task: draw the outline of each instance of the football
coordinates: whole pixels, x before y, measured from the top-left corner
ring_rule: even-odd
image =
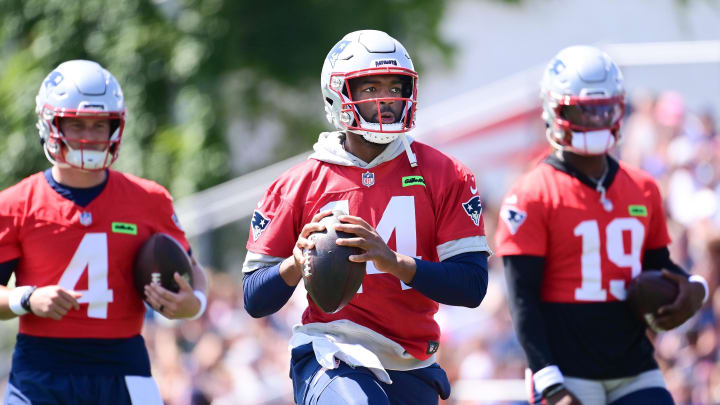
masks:
[[[303,278],[305,287],[311,298],[324,313],[333,313],[339,311],[354,297],[361,285],[366,272],[365,263],[349,262],[349,255],[362,254],[364,250],[354,247],[336,245],[337,238],[355,237],[354,234],[336,231],[334,226],[340,223],[337,217],[344,214],[339,211],[334,211],[332,215],[323,218],[319,221],[327,227],[324,231],[312,233],[309,237],[316,244],[313,248],[305,251],[306,261],[303,267]]]
[[[640,275],[631,281],[627,291],[627,302],[631,310],[637,318],[648,324],[648,315],[654,315],[659,308],[673,302],[677,296],[678,292],[678,287],[674,282],[662,276],[661,271],[651,270],[643,270]]]
[[[172,275],[177,272],[192,285],[192,265],[189,257],[182,245],[169,235],[162,233],[155,233],[142,244],[136,255],[134,265],[134,284],[141,297],[145,297],[144,286],[151,283],[160,283],[162,287],[174,292],[179,292],[179,286]]]

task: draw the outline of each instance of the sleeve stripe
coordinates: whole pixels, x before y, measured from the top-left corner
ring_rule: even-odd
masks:
[[[485,236],[473,236],[450,241],[437,246],[437,251],[440,262],[450,257],[469,252],[486,252],[491,256],[493,253],[488,244]]]

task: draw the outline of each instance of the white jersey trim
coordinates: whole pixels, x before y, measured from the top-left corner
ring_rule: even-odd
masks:
[[[282,262],[285,258],[276,257],[268,255],[248,251],[245,260],[243,264],[242,272],[247,273],[252,272],[261,268],[270,267]]]
[[[437,251],[440,262],[441,261],[456,255],[469,252],[486,252],[491,256],[493,253],[488,244],[485,236],[473,236],[450,241],[437,246]]]

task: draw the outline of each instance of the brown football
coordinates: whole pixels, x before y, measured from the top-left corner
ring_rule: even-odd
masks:
[[[627,291],[627,303],[634,314],[637,318],[647,323],[646,314],[655,314],[658,309],[664,305],[672,303],[678,295],[678,288],[676,283],[662,276],[662,272],[655,270],[643,270],[640,275],[631,281]]]
[[[142,244],[136,255],[134,266],[134,280],[136,288],[141,297],[145,297],[144,289],[145,285],[156,282],[168,290],[175,292],[179,291],[179,286],[172,275],[177,272],[182,276],[192,285],[192,265],[189,257],[183,246],[171,236],[163,233],[155,233]]]
[[[366,272],[365,263],[349,262],[349,256],[363,253],[363,250],[355,247],[341,246],[335,243],[338,238],[350,238],[356,235],[335,230],[334,225],[339,223],[338,216],[344,213],[335,210],[332,215],[323,218],[320,222],[326,226],[326,230],[312,234],[308,237],[315,242],[315,247],[306,251],[307,259],[303,268],[303,278],[305,287],[311,298],[320,309],[327,313],[333,313],[339,311],[354,297],[361,285]]]

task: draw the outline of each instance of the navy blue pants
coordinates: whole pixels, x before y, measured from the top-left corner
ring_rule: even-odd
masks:
[[[4,400],[4,405],[86,405],[107,404],[132,405],[124,376],[90,375],[72,375],[46,372],[42,371],[23,371],[21,372],[11,372]]]
[[[438,405],[438,398],[448,399],[450,392],[450,386],[446,373],[437,363],[421,369],[406,371],[388,371],[393,384],[386,384],[378,380],[371,371],[362,367],[353,368],[342,362],[336,369],[328,370],[322,368],[315,358],[311,343],[295,348],[292,352],[290,375],[293,381],[294,398],[296,403],[300,405],[419,405]]]

